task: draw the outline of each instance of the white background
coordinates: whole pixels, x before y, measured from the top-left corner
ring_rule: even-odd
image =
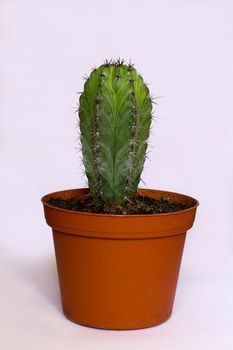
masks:
[[[25,1],[2,0],[0,5],[1,91],[1,119],[0,123],[1,165],[1,199],[0,203],[1,223],[0,252],[0,350],[46,350],[75,349],[128,350],[132,349],[227,350],[233,349],[233,260],[232,207],[233,144],[232,140],[233,118],[233,1],[169,0],[162,1],[143,0],[93,1],[51,0]],[[155,109],[156,118],[151,136],[150,158],[146,163],[143,175],[146,187],[171,190],[194,196],[200,201],[195,226],[188,234],[173,313],[169,321],[160,326],[138,331],[115,332],[91,329],[77,325],[65,319],[61,309],[51,233],[44,220],[40,197],[46,193],[61,189],[81,187],[86,185],[79,158],[74,108],[83,84],[82,76],[89,73],[92,66],[101,64],[105,58],[118,58],[119,56],[133,61],[150,86],[153,96],[161,96]]]

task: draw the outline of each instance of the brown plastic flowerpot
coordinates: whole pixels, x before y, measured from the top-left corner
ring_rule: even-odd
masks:
[[[59,197],[65,199],[73,197],[80,197],[88,193],[88,189],[77,189],[51,193],[42,198],[47,223],[52,227],[61,293],[63,308],[64,312],[68,319],[83,325],[99,328],[121,330],[137,329],[157,325],[167,320],[171,314],[176,288],[186,233],[192,226],[198,204],[196,200],[190,197],[176,193],[154,190],[139,190],[147,196],[154,198],[165,196],[177,202],[187,204],[190,208],[181,211],[165,214],[133,215],[104,215],[70,211],[51,206],[46,202],[52,197]]]

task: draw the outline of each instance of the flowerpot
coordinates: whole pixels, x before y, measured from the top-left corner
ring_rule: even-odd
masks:
[[[176,202],[187,204],[189,208],[184,210],[165,214],[125,215],[94,214],[67,210],[51,206],[46,202],[52,197],[59,197],[65,199],[84,196],[89,192],[88,188],[62,191],[49,194],[42,198],[46,221],[52,227],[63,309],[68,319],[80,324],[98,328],[120,330],[138,329],[157,325],[167,320],[171,315],[175,294],[184,244],[187,230],[191,228],[194,220],[198,202],[190,197],[176,193],[156,190],[143,189],[139,190],[148,197],[157,198],[165,196]]]

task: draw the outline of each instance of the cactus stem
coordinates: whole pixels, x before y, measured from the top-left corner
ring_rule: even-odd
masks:
[[[149,135],[149,129],[152,118],[151,110],[154,100],[145,84],[131,62],[126,66],[123,59],[119,58],[115,60],[105,60],[103,65],[92,71],[90,78],[84,77],[89,82],[84,84],[84,90],[79,99],[81,108],[77,109],[80,119],[81,141],[84,160],[84,164],[93,201],[98,205],[110,201],[110,205],[124,201],[124,198],[130,198],[136,192],[145,159],[146,150],[147,146],[146,141]]]

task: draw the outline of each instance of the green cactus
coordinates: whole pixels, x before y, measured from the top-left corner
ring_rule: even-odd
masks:
[[[130,199],[135,193],[137,189],[146,156],[147,144],[152,117],[152,100],[147,86],[132,64],[124,64],[124,61],[120,59],[116,61],[107,61],[98,68],[93,70],[84,85],[84,90],[80,96],[79,105],[79,115],[83,160],[91,194],[94,201],[97,204],[109,202],[122,203],[126,198]]]

